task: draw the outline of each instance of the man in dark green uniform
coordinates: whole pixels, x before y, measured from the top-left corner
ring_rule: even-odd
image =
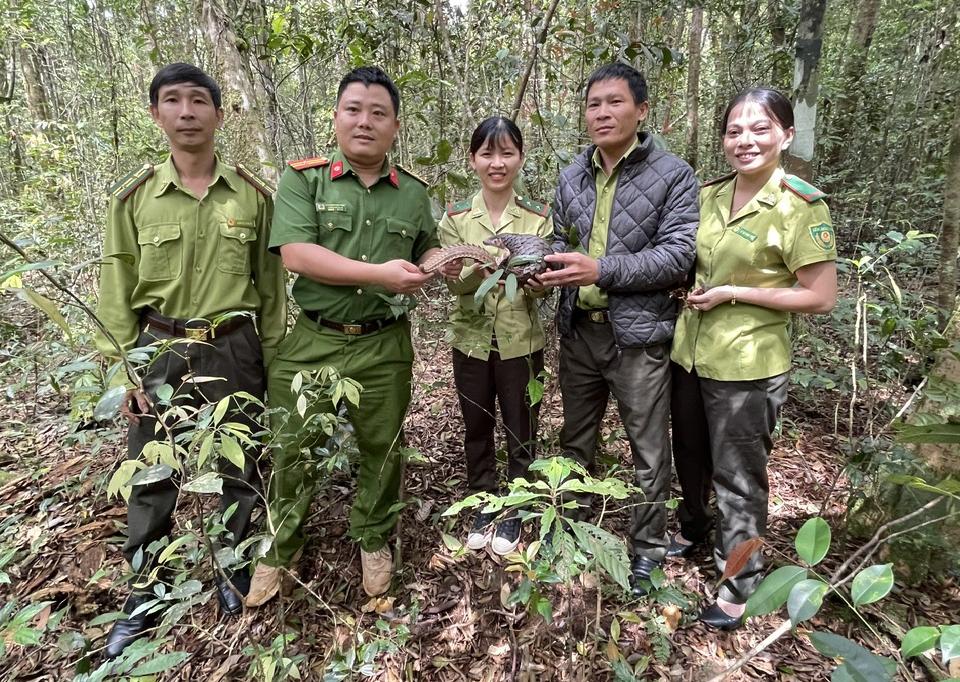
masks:
[[[103,355],[118,360],[119,352],[161,341],[174,343],[148,366],[141,387],[129,389],[121,411],[130,421],[128,437],[129,458],[139,458],[147,442],[165,438],[162,429],[157,436],[157,413],[153,406],[159,386],[172,386],[174,404],[200,406],[244,390],[262,400],[265,386],[264,362],[271,359],[285,330],[285,294],[280,260],[267,250],[272,206],[269,188],[243,166],[227,166],[215,154],[214,135],[223,118],[220,89],[208,75],[190,64],[167,65],[156,74],[149,91],[151,116],[169,140],[171,154],[163,164],[146,165],[124,178],[112,190],[104,243],[98,315],[121,348],[102,337],[96,342]],[[116,621],[108,637],[106,656],[113,658],[155,623],[155,616],[135,611],[156,595],[148,577],[154,564],[155,543],[170,532],[178,494],[178,480],[170,478],[132,487],[128,502],[128,537],[123,553],[141,578],[123,608],[128,617]],[[235,547],[248,532],[250,517],[258,497],[259,476],[252,447],[242,469],[222,460],[222,509],[235,508],[227,521],[228,539]],[[242,595],[250,585],[248,572],[228,572],[216,577],[221,611],[234,616],[242,612]],[[256,433],[257,412],[232,403],[224,420],[246,424]],[[183,380],[193,374],[223,379],[198,383]]]
[[[402,469],[399,451],[402,423],[409,403],[413,353],[407,317],[395,317],[381,294],[414,294],[429,278],[414,264],[428,258],[440,244],[424,184],[386,158],[399,128],[399,95],[395,85],[378,67],[361,67],[350,72],[340,82],[333,120],[339,149],[329,158],[316,157],[290,163],[278,186],[271,248],[280,251],[285,267],[299,275],[292,292],[302,312],[292,333],[281,345],[269,373],[270,405],[285,408],[290,417],[279,419],[279,447],[274,456],[274,471],[268,487],[268,524],[275,536],[273,546],[258,566],[245,604],[258,607],[280,590],[280,567],[291,566],[304,543],[302,529],[315,489],[316,464],[305,460],[318,438],[305,432],[291,384],[298,373],[316,371],[329,366],[363,386],[357,405],[347,403],[360,454],[356,497],[350,517],[350,536],[360,543],[364,591],[373,596],[388,589],[392,573],[392,557],[386,541],[397,521]]]

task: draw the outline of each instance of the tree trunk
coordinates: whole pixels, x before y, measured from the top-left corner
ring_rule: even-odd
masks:
[[[819,93],[819,67],[822,45],[823,23],[827,0],[803,0],[797,32],[795,54],[795,65],[793,87],[796,135],[786,157],[786,167],[793,173],[810,182],[813,177],[813,165],[816,141],[817,106]]]
[[[946,164],[946,175],[944,191],[944,210],[940,241],[941,252],[938,297],[941,318],[944,322],[956,306],[958,248],[960,248],[960,101],[955,106],[955,112]]]
[[[238,47],[239,40],[232,27],[230,17],[226,16],[220,5],[211,0],[203,0],[201,7],[202,28],[213,52],[219,60],[225,86],[225,95],[232,91],[240,98],[231,108],[225,107],[229,116],[232,112],[238,114],[237,123],[244,128],[245,136],[255,149],[263,177],[275,185],[280,177],[273,149],[263,121],[261,102],[266,102],[266,95],[256,83],[246,62]]]
[[[25,89],[27,105],[34,119],[46,121],[50,119],[50,111],[47,98],[43,86],[40,68],[34,52],[30,44],[19,48],[19,54]]]
[[[861,0],[852,27],[852,32],[847,44],[846,55],[840,89],[833,117],[836,143],[831,151],[827,165],[829,171],[836,171],[848,146],[848,141],[855,114],[856,106],[860,99],[859,81],[863,78],[866,68],[869,49],[879,19],[880,0]]]
[[[686,97],[687,117],[686,146],[686,159],[692,167],[697,168],[698,159],[699,93],[701,58],[701,48],[703,29],[703,19],[704,11],[702,7],[693,7],[692,13],[688,44],[688,73]]]
[[[772,47],[775,52],[775,56],[772,64],[770,81],[774,87],[785,90],[790,86],[790,63],[787,40],[787,23],[783,3],[778,0],[767,0],[768,21],[769,25]]]

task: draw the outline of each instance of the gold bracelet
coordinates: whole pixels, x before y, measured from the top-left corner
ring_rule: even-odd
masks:
[[[736,305],[737,301],[736,290],[737,290],[736,285],[731,285],[732,292],[732,296],[731,305]]]

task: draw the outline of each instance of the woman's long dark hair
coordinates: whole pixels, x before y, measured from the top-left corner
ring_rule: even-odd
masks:
[[[780,92],[772,88],[756,87],[744,90],[737,94],[730,103],[724,112],[720,132],[721,136],[725,135],[730,113],[738,105],[745,102],[751,102],[760,105],[764,110],[779,126],[785,130],[794,126],[794,115],[793,108],[789,100]]]
[[[472,134],[469,147],[470,154],[475,156],[479,149],[489,142],[491,146],[501,144],[501,140],[509,139],[522,155],[523,149],[523,141],[521,131],[513,121],[503,116],[495,116],[486,119],[479,124]]]

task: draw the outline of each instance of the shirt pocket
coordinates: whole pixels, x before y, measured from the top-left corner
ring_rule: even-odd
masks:
[[[228,274],[249,275],[251,271],[251,252],[258,237],[255,221],[245,220],[230,219],[219,224],[218,269]]]
[[[140,248],[139,276],[141,280],[154,282],[171,280],[180,276],[182,268],[182,250],[181,227],[179,222],[163,223],[144,226],[138,231],[138,244]]]
[[[395,218],[384,218],[386,237],[386,255],[390,257],[396,257],[408,260],[412,259],[415,240],[419,233],[419,227],[412,223]]]

